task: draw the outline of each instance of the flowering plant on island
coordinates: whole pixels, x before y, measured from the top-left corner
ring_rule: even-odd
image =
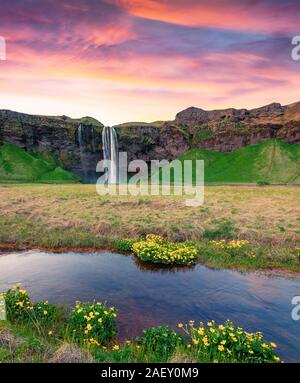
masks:
[[[197,251],[196,247],[191,244],[186,242],[180,243],[173,243],[168,241],[160,236],[156,235],[147,235],[145,240],[134,243],[132,247],[133,253],[140,259],[147,262],[166,264],[189,265],[196,263]]]

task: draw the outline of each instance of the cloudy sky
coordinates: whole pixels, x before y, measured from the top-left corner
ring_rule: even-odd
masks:
[[[0,61],[0,109],[10,109],[29,113],[77,117],[89,115],[97,118],[107,125],[128,121],[150,121],[173,118],[177,112],[189,106],[196,106],[208,109],[231,107],[256,107],[276,101],[285,104],[300,100],[300,63],[291,59],[291,40],[294,35],[300,35],[300,0],[147,0],[0,0],[0,35],[7,40],[7,61]]]

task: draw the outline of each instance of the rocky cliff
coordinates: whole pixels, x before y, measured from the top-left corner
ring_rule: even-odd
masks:
[[[272,138],[277,138],[289,143],[300,143],[300,102],[285,106],[275,103],[259,108],[250,110],[244,109],[230,109],[207,111],[199,108],[191,107],[177,114],[174,121],[158,122],[152,124],[142,123],[128,123],[116,126],[119,142],[120,151],[127,151],[130,160],[137,158],[149,161],[153,159],[173,159],[185,152],[192,147],[200,147],[218,151],[232,151],[248,145]],[[65,116],[50,117],[44,116],[34,116],[0,109],[0,142],[8,142],[33,152],[46,152],[57,156],[62,166],[86,178],[90,173],[95,177],[95,169],[97,161],[102,157],[102,145],[101,134],[103,126],[100,122],[90,117],[75,120]],[[82,143],[78,138],[78,126],[82,125]]]
[[[19,113],[7,110],[0,110],[0,142],[4,142],[14,144],[31,152],[43,152],[47,154],[55,156],[61,166],[74,172],[84,178],[95,177],[95,165],[99,159],[99,153],[102,148],[101,133],[103,126],[100,122],[90,117],[85,117],[81,119],[72,119],[66,116],[56,116],[52,117],[46,116],[38,116]],[[82,145],[80,146],[78,134],[78,128],[80,124],[82,127]]]
[[[124,138],[121,142],[121,147],[133,156],[137,153],[144,155],[144,159],[153,158],[164,158],[171,159],[183,153],[191,147],[201,147],[216,151],[230,152],[250,144],[254,144],[272,138],[277,138],[289,143],[295,143],[300,142],[300,102],[289,105],[283,106],[277,102],[260,108],[250,110],[244,109],[230,109],[207,111],[199,108],[191,107],[177,114],[174,121],[165,122],[159,126],[140,126],[128,124],[124,127],[120,127],[120,137]]]

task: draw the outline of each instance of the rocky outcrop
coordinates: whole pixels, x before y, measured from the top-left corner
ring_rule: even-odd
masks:
[[[230,109],[206,111],[199,108],[191,107],[177,114],[175,120],[163,123],[159,126],[127,124],[118,128],[120,136],[121,149],[130,152],[130,158],[141,158],[145,160],[156,159],[172,159],[193,147],[202,147],[210,150],[227,152],[239,149],[244,146],[272,138],[277,138],[289,143],[295,143],[300,142],[300,102],[286,106],[276,103],[250,110],[229,108]]]
[[[92,173],[95,173],[96,164],[99,159],[99,153],[102,147],[101,133],[103,125],[95,119],[88,117],[80,119],[72,119],[66,116],[56,116],[54,117],[30,115],[6,110],[0,110],[0,142],[5,142],[14,144],[31,152],[44,152],[56,157],[60,165],[65,168],[72,171],[82,177],[90,177],[89,171],[85,169],[93,169]],[[83,134],[82,147],[80,148],[78,137],[78,128],[81,123]],[[84,157],[84,164],[81,158]]]
[[[187,132],[190,138],[191,147],[203,147],[211,150],[220,151],[232,151],[250,144],[254,144],[266,139],[277,138],[289,143],[295,143],[300,142],[300,102],[286,106],[283,106],[277,102],[263,107],[250,110],[244,109],[231,109],[207,111],[192,107],[181,112],[176,115],[175,124]]]
[[[189,145],[187,137],[182,130],[181,130],[175,125],[171,125],[164,124],[160,127],[149,125],[137,125],[117,128],[119,139],[119,147],[120,151],[127,151],[129,160],[138,159],[142,159],[145,161],[149,161],[157,159],[168,159],[170,160],[175,158],[183,152],[189,149]]]

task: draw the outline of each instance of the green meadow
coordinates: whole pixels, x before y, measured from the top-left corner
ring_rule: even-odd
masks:
[[[206,186],[205,191],[205,200],[203,205],[198,207],[186,207],[185,196],[99,196],[94,185],[73,184],[65,185],[21,184],[1,184],[0,189],[0,242],[3,248],[33,248],[95,250],[104,248],[117,249],[119,241],[125,238],[134,239],[144,238],[148,234],[157,234],[169,240],[176,242],[193,241],[198,248],[198,261],[214,266],[241,269],[279,270],[284,271],[299,272],[300,222],[300,190],[298,186]],[[252,245],[248,252],[233,256],[210,245],[213,240],[247,240]]]
[[[12,144],[3,144],[0,148],[0,182],[10,182],[14,183],[19,182],[56,183],[73,183],[79,181],[78,177],[60,167],[55,157],[45,153],[30,153]]]
[[[205,183],[259,183],[282,184],[300,184],[300,144],[288,144],[280,140],[272,139],[261,143],[244,147],[239,150],[232,152],[215,152],[200,148],[191,150],[178,158],[182,161],[187,160],[204,160],[205,164]]]

